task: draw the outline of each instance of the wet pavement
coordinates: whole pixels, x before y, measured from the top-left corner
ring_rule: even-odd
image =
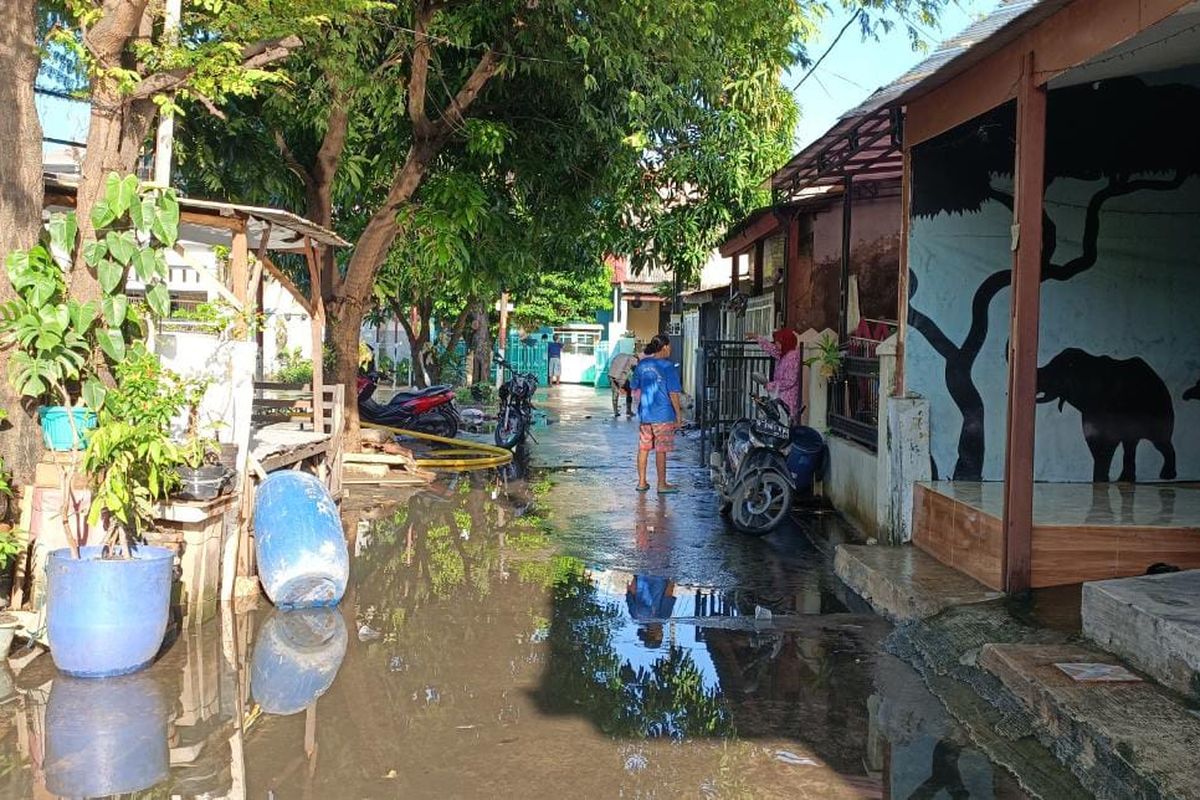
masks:
[[[350,587],[339,610],[278,612],[266,603],[178,638],[151,669],[123,679],[84,681],[59,678],[45,656],[0,675],[0,797],[107,796],[237,798],[558,797],[1023,798],[1014,778],[981,754],[909,667],[879,648],[890,627],[847,597],[823,554],[800,527],[818,525],[843,536],[835,521],[806,519],[761,540],[728,531],[717,511],[693,441],[683,437],[670,465],[681,495],[637,494],[632,463],[637,423],[610,417],[608,393],[566,386],[555,391],[526,459],[503,470],[448,476],[427,490],[351,495],[343,511],[352,554]]]

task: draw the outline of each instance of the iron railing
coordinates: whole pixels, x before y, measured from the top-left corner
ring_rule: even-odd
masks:
[[[768,380],[773,374],[774,360],[754,342],[731,340],[703,340],[699,349],[696,394],[696,418],[701,434],[701,461],[706,463],[709,448],[720,448],[732,424],[739,419],[753,416],[753,397],[765,393],[765,388],[752,379],[757,374]]]
[[[828,426],[831,433],[853,441],[875,452],[877,446],[879,399],[879,361],[877,356],[855,356],[843,354],[840,368],[829,380]]]

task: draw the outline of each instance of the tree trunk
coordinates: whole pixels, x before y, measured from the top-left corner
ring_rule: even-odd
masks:
[[[490,332],[490,319],[484,302],[480,301],[475,304],[474,310],[475,340],[474,344],[475,380],[481,383],[485,383],[489,380],[492,355],[492,342]]]
[[[341,383],[345,388],[345,418],[346,422],[344,444],[345,449],[350,452],[357,452],[361,446],[360,425],[357,400],[357,392],[353,389],[357,384],[360,331],[365,311],[361,304],[343,303],[337,307],[336,322],[332,329],[331,345],[334,355],[333,383]]]
[[[44,189],[42,171],[42,131],[36,110],[34,88],[39,62],[36,40],[36,0],[12,0],[0,20],[0,73],[5,76],[0,84],[0,164],[0,262],[13,250],[28,248],[36,242],[40,233]],[[0,454],[16,483],[28,483],[41,451],[39,427],[31,409],[10,386],[6,378],[9,350],[0,351],[0,404],[9,416],[0,440]],[[0,279],[0,302],[12,299],[15,295],[8,279]]]

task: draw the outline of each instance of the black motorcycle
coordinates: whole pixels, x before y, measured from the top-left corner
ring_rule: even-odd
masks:
[[[754,397],[759,414],[755,419],[740,419],[731,427],[723,452],[712,452],[710,459],[712,481],[720,496],[722,513],[727,513],[735,528],[744,533],[765,535],[781,525],[790,514],[794,495],[797,491],[809,492],[824,465],[825,445],[823,438],[811,427],[790,425],[788,407],[779,400]]]
[[[496,355],[495,361],[501,370],[507,369],[510,373],[509,379],[502,384],[499,391],[500,403],[494,437],[495,442],[498,446],[512,450],[522,444],[532,424],[534,406],[532,401],[538,385],[535,374],[517,371],[513,364]]]
[[[433,386],[423,389],[396,393],[386,405],[371,399],[379,381],[375,374],[358,377],[358,403],[360,420],[378,425],[426,433],[451,438],[457,435],[461,421],[456,405],[453,387],[446,385]]]

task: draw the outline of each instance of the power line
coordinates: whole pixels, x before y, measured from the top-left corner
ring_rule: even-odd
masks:
[[[834,39],[826,49],[810,67],[793,88],[793,92],[797,91],[815,71],[838,43],[849,28],[862,15],[862,9],[858,8],[850,17],[842,27]]]

